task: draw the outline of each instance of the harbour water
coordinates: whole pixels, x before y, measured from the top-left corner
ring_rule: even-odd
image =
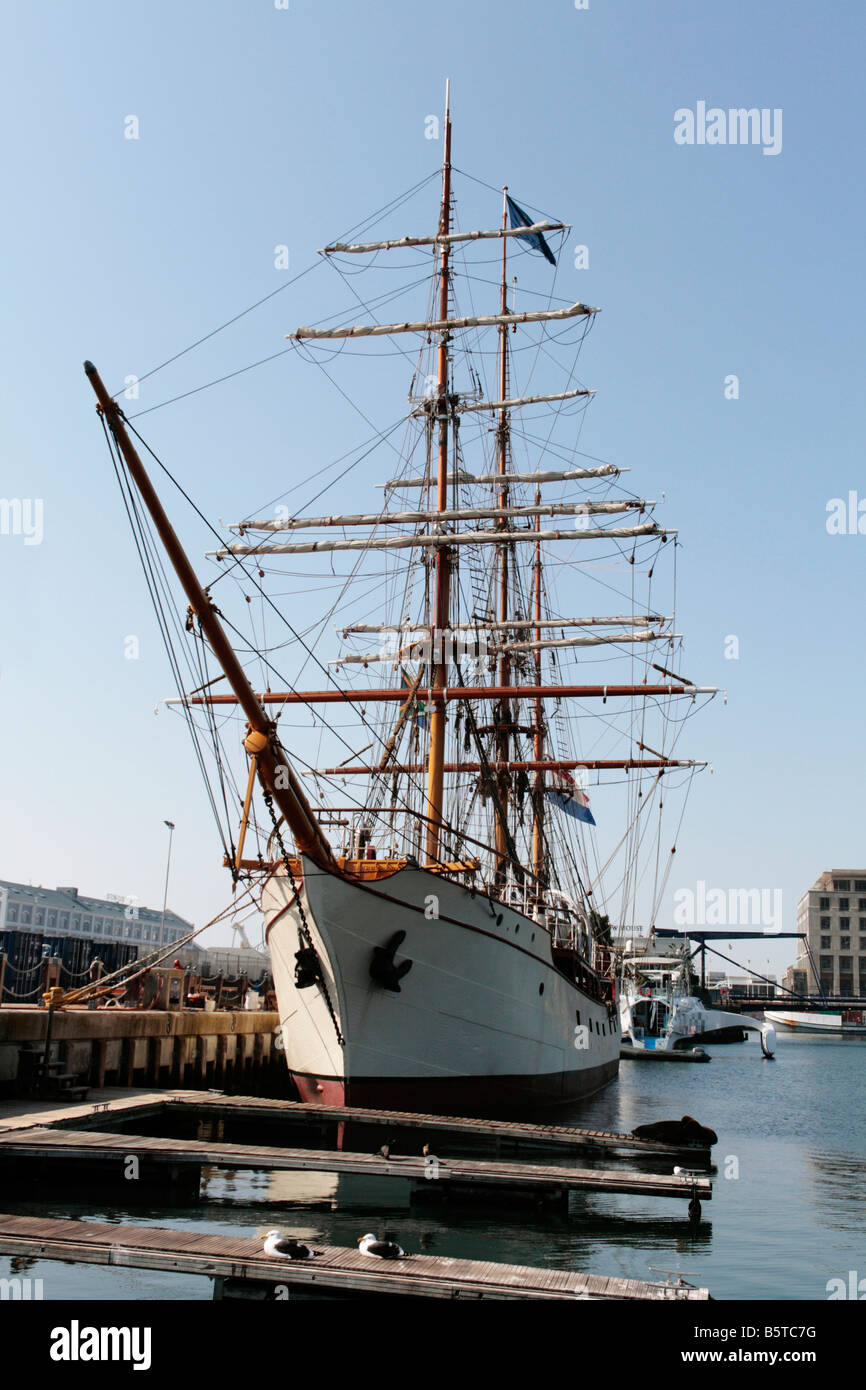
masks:
[[[716,1130],[714,1194],[698,1227],[688,1223],[684,1204],[643,1197],[573,1193],[568,1214],[458,1206],[408,1207],[402,1182],[338,1178],[323,1174],[204,1171],[204,1201],[191,1208],[107,1208],[97,1202],[71,1202],[57,1189],[35,1202],[22,1203],[8,1190],[0,1203],[4,1210],[29,1214],[254,1235],[273,1227],[319,1243],[351,1245],[368,1230],[393,1232],[407,1251],[561,1268],[643,1279],[663,1278],[651,1270],[678,1271],[719,1299],[827,1300],[830,1280],[866,1279],[866,1167],[863,1076],[866,1041],[780,1037],[776,1061],[764,1061],[755,1042],[708,1049],[713,1061],[704,1067],[623,1062],[619,1081],[588,1101],[557,1114],[558,1123],[626,1131],[639,1124],[690,1114]],[[43,1281],[44,1299],[210,1300],[213,1285],[205,1278],[44,1262],[15,1262],[0,1256],[0,1278],[14,1273]],[[623,1163],[633,1168],[646,1161],[630,1155]],[[587,1166],[585,1155],[571,1161]]]

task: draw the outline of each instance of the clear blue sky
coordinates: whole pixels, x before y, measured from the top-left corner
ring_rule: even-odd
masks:
[[[292,273],[313,262],[316,248],[437,167],[442,145],[424,138],[425,117],[440,112],[446,74],[453,80],[454,164],[574,223],[573,239],[590,247],[589,270],[561,270],[560,289],[604,309],[581,360],[597,392],[581,445],[631,468],[634,490],[658,498],[681,535],[679,630],[687,634],[687,676],[730,692],[689,728],[690,752],[715,764],[696,786],[671,886],[782,888],[788,926],[798,897],[824,867],[866,867],[862,814],[865,536],[828,536],[826,501],[866,487],[863,459],[863,8],[850,0],[827,8],[806,0],[737,0],[720,7],[679,0],[591,0],[587,11],[566,0],[379,4],[203,0],[133,6],[90,3],[5,7],[2,25],[5,332],[2,336],[2,496],[44,499],[43,544],[0,535],[3,831],[0,876],[161,901],[167,817],[177,823],[171,905],[199,922],[224,905],[229,886],[181,721],[152,711],[172,687],[80,363],[91,356],[115,390],[277,286],[274,245],[289,245]],[[231,521],[294,481],[307,462],[333,456],[364,436],[339,401],[313,399],[292,357],[146,417],[146,435],[209,515]],[[140,410],[283,347],[283,334],[322,313],[320,270],[141,387]],[[751,146],[677,146],[673,112],[697,105],[782,109],[784,142],[774,158]],[[207,535],[179,513],[180,528],[195,557],[207,547]],[[395,419],[394,402],[375,402],[378,425]],[[124,660],[126,635],[140,637],[141,659]],[[724,377],[739,376],[740,399],[725,400]],[[727,635],[739,637],[739,660],[724,660]],[[138,116],[140,139],[124,139],[126,116]],[[771,949],[774,969],[793,953]]]

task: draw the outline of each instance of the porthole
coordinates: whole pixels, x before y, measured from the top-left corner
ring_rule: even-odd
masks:
[[[544,991],[544,984],[542,981],[539,985],[539,995],[543,995]]]

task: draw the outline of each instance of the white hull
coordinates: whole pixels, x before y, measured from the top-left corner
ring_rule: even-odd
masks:
[[[420,1110],[464,1109],[475,1112],[519,1105],[560,1103],[593,1092],[617,1075],[620,1038],[615,1011],[577,986],[554,966],[550,933],[529,918],[466,887],[411,866],[364,885],[319,871],[305,858],[301,905],[320,963],[334,1018],[320,983],[299,989],[295,982],[295,954],[300,946],[300,915],[291,880],[283,873],[271,877],[262,896],[287,1063],[303,1098],[322,1102]],[[394,993],[370,977],[374,948],[385,946],[398,930],[407,933],[396,952],[396,962],[413,961]]]
[[[845,1036],[866,1037],[866,1023],[847,1022],[841,1013],[826,1014],[766,1011],[764,1017],[772,1022],[775,1026],[787,1031],[837,1037]]]

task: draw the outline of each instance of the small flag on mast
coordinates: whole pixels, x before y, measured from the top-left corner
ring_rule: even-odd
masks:
[[[592,825],[597,824],[589,808],[589,798],[567,771],[562,770],[553,776],[547,788],[548,799],[571,817]]]
[[[532,226],[534,220],[506,194],[506,201],[511,227]],[[541,233],[533,233],[533,234],[517,238],[543,254],[550,264],[555,266],[556,262],[547,242]]]
[[[422,731],[426,731],[427,725],[426,706],[424,702],[416,697],[414,704],[418,729]],[[415,683],[403,667],[401,667],[401,684],[410,696]]]

